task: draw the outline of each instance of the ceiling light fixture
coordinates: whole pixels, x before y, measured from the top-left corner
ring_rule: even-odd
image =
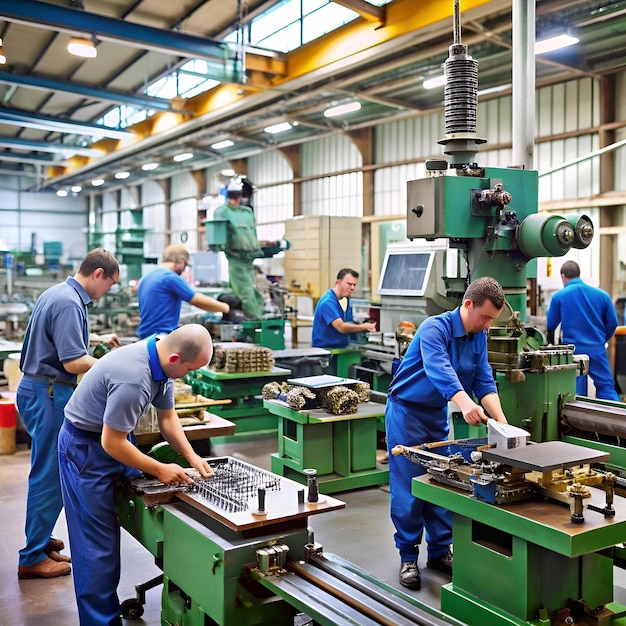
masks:
[[[101,178],[99,179],[95,179],[91,181],[91,185],[95,187],[97,187],[102,186],[105,182],[105,180]]]
[[[275,134],[279,133],[284,132],[291,129],[292,125],[288,122],[280,123],[266,127],[265,126],[264,131],[270,134]]]
[[[361,109],[361,103],[357,101],[353,102],[347,103],[329,108],[324,111],[324,117],[334,117],[343,115],[351,113],[357,111]]]
[[[190,152],[186,152],[174,156],[173,159],[176,162],[182,162],[193,158],[194,154]]]
[[[227,177],[231,177],[235,175],[235,170],[233,169],[222,169],[220,173],[222,176]]]
[[[79,193],[81,190],[82,192],[82,187],[79,185],[75,185],[71,187],[70,190],[73,193]]]
[[[152,162],[154,163],[149,163],[142,165],[142,170],[147,171],[151,171],[157,169],[159,165],[158,163]]]
[[[210,146],[212,149],[217,150],[230,147],[234,145],[234,142],[230,140],[224,140],[219,142],[215,143]]]
[[[424,80],[422,84],[424,89],[433,89],[445,85],[446,80],[444,75],[440,75]]]
[[[63,189],[60,189],[56,191],[56,195],[59,197],[65,197],[69,194],[68,193],[67,191]]]
[[[579,42],[579,38],[571,33],[563,33],[535,42],[535,55],[539,55],[555,51],[575,44]]]
[[[0,64],[2,65],[6,64],[7,60],[5,49],[4,50],[2,38],[0,38]]]
[[[121,171],[114,174],[115,179],[119,180],[123,180],[127,179],[130,175],[130,172],[125,171]]]
[[[97,50],[94,41],[91,39],[83,37],[72,37],[67,47],[68,52],[75,56],[86,58],[96,58],[97,54]]]

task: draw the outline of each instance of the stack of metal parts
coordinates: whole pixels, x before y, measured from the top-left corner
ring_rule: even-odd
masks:
[[[271,350],[269,348],[241,342],[235,343],[216,343],[214,347],[214,353],[211,365],[217,372],[237,373],[264,371],[271,371],[274,365],[274,361]]]

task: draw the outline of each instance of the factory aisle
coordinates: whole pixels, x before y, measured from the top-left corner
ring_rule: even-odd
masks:
[[[30,453],[26,445],[20,444],[15,455],[0,456],[0,523],[2,530],[0,537],[0,613],[2,626],[72,626],[78,624],[71,576],[47,580],[17,580],[17,554],[24,541],[23,529]],[[388,511],[388,492],[383,488],[369,488],[335,495],[347,503],[346,509],[311,518],[311,525],[315,531],[315,539],[324,546],[325,551],[336,553],[396,587],[399,562],[392,538],[393,530]],[[134,597],[136,584],[149,580],[160,573],[148,551],[122,530],[122,574],[118,592],[121,600]],[[277,451],[276,434],[270,434],[240,442],[215,445],[215,454],[233,456],[270,470],[270,454]],[[412,593],[425,602],[438,606],[440,585],[448,581],[443,574],[424,569],[422,590]],[[147,592],[144,616],[139,620],[124,622],[129,625],[160,626],[160,586]],[[63,514],[57,525],[55,536],[62,539],[69,545]]]
[[[22,443],[14,455],[0,456],[0,589],[0,613],[2,626],[73,626],[78,624],[71,576],[48,580],[17,580],[17,553],[24,540],[23,527],[29,459],[29,450]],[[347,504],[346,509],[310,518],[316,541],[322,544],[326,552],[332,552],[352,562],[388,583],[399,587],[397,580],[399,561],[393,542],[393,530],[388,511],[388,493],[384,487],[364,489],[335,495]],[[147,581],[160,573],[148,552],[123,530],[122,535],[122,575],[118,592],[121,600],[134,597],[136,584]],[[276,451],[276,435],[271,434],[241,442],[215,445],[215,454],[233,456],[270,470],[270,453]],[[439,608],[440,586],[448,581],[444,575],[425,568],[425,554],[419,558],[422,575],[422,590],[412,593],[425,603]],[[160,586],[147,592],[144,616],[139,620],[124,622],[128,626],[160,626]],[[616,568],[615,600],[626,604],[626,573]],[[68,543],[64,516],[58,522],[56,536]]]

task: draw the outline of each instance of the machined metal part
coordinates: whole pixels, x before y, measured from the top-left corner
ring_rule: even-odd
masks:
[[[562,419],[569,425],[579,430],[596,433],[603,435],[619,437],[626,437],[626,408],[600,404],[582,400],[576,400],[571,402],[564,403],[561,412]]]
[[[289,546],[280,543],[276,543],[256,550],[257,564],[258,568],[264,575],[275,574],[279,573],[284,570],[289,552]]]

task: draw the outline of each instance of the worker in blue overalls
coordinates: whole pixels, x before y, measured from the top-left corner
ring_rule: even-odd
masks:
[[[606,351],[606,344],[612,337],[618,325],[617,312],[610,297],[604,290],[585,284],[580,278],[580,267],[575,261],[566,261],[561,267],[561,277],[564,288],[552,296],[547,315],[547,326],[549,339],[553,341],[556,328],[561,325],[562,343],[575,345],[575,354],[585,354],[589,356],[589,375],[594,382],[597,398],[616,401],[621,401],[615,388],[614,381]],[[576,394],[581,395],[588,395],[586,376],[578,376],[576,382]]]
[[[191,479],[182,467],[175,463],[163,463],[142,453],[128,438],[142,415],[151,403],[157,410],[160,432],[175,450],[204,478],[214,474],[207,462],[195,453],[186,437],[174,407],[174,393],[173,378],[181,378],[191,371],[204,366],[210,361],[213,350],[210,333],[201,325],[191,324],[180,327],[158,341],[155,336],[108,353],[89,371],[65,407],[65,419],[59,435],[59,469],[73,562],[74,586],[81,626],[122,626],[121,608],[117,593],[120,574],[120,526],[115,510],[114,491],[117,480],[144,472],[167,484],[192,483]]]
[[[447,405],[450,400],[456,404],[468,424],[475,425],[487,420],[483,409],[496,421],[506,422],[487,355],[487,331],[504,307],[505,297],[501,286],[492,278],[481,278],[470,284],[463,298],[462,305],[453,311],[428,318],[420,325],[403,358],[390,385],[385,415],[387,443],[390,452],[397,445],[414,446],[447,439],[448,433]],[[418,553],[424,529],[427,546],[427,566],[451,575],[453,562],[451,551],[452,535],[452,514],[441,507],[414,497],[411,493],[411,478],[424,474],[426,469],[402,456],[394,456],[389,453],[391,517],[396,530],[394,537],[401,559],[399,581],[405,588],[420,589],[421,579],[418,564]],[[479,399],[480,405],[473,400],[472,394]]]

